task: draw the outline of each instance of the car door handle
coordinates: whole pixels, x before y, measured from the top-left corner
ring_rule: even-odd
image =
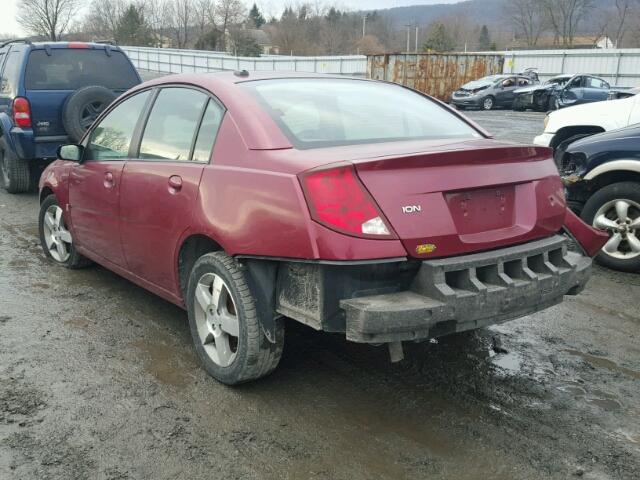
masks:
[[[110,189],[114,187],[115,182],[114,181],[114,177],[112,172],[105,172],[104,177],[104,181],[103,183],[105,187],[106,188]]]
[[[183,182],[181,177],[177,175],[173,175],[168,179],[169,191],[171,193],[176,193],[181,190]]]

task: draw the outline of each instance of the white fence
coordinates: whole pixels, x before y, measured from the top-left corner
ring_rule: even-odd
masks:
[[[290,71],[353,75],[363,76],[367,74],[367,57],[362,55],[309,57],[293,56],[238,57],[221,52],[121,46],[137,68],[161,73],[193,73],[232,70],[267,71]],[[612,85],[628,87],[640,86],[640,49],[590,49],[586,50],[553,50],[513,51],[505,52],[504,73],[519,72],[529,67],[538,68],[540,77],[544,80],[562,73],[589,73],[603,78]]]
[[[529,67],[538,68],[540,77],[544,79],[563,73],[571,74],[586,73],[601,77],[612,85],[626,87],[640,86],[640,49],[590,49],[586,50],[546,50],[505,52],[504,73],[510,73],[519,72]]]
[[[256,57],[238,57],[219,52],[124,46],[120,48],[129,56],[136,68],[161,73],[199,73],[203,72],[244,70],[255,71],[289,71],[353,75],[366,75],[367,69],[367,57],[358,55],[354,56],[298,57],[280,56]]]

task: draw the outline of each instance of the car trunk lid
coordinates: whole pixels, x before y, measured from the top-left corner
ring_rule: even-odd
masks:
[[[359,177],[378,204],[410,255],[419,258],[441,257],[491,249],[544,237],[559,231],[563,225],[566,208],[562,186],[549,149],[485,141],[455,146],[426,153],[392,156],[382,158],[352,160]]]

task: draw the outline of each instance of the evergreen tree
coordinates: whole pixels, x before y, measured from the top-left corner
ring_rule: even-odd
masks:
[[[134,46],[148,46],[152,44],[153,40],[148,26],[145,20],[141,9],[132,4],[124,11],[117,23],[116,32],[116,40],[118,44]]]
[[[483,25],[480,31],[478,42],[478,49],[481,51],[486,51],[491,49],[492,43],[488,29],[486,25]]]
[[[252,21],[255,26],[255,28],[261,28],[266,22],[265,18],[264,17],[258,8],[256,3],[254,3],[253,6],[250,11],[249,16],[250,20]]]
[[[455,42],[448,33],[445,26],[442,22],[436,22],[430,26],[427,38],[423,46],[423,50],[426,51],[443,52],[452,51],[455,47]]]

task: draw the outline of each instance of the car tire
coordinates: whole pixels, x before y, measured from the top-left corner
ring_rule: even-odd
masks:
[[[28,191],[30,187],[30,180],[31,176],[28,162],[17,157],[8,146],[5,138],[0,136],[0,185],[9,193],[15,194]]]
[[[197,354],[208,374],[224,384],[234,385],[261,378],[269,374],[277,367],[282,354],[284,342],[284,325],[281,319],[276,321],[275,343],[271,343],[266,337],[259,322],[256,305],[246,281],[245,277],[236,260],[219,251],[204,255],[197,260],[190,274],[188,285],[186,303],[191,333]]]
[[[86,267],[92,264],[90,260],[78,253],[72,239],[71,234],[67,228],[63,210],[60,206],[54,194],[52,194],[45,198],[40,207],[39,218],[39,234],[41,245],[46,256],[58,264],[70,269],[77,269]]]
[[[581,213],[581,218],[587,223],[597,228],[609,231],[612,238],[595,259],[602,265],[617,270],[632,272],[640,271],[640,183],[632,182],[621,182],[608,185],[600,189],[588,199]],[[626,210],[626,219],[619,218],[622,208],[618,207],[619,202],[627,205]],[[624,228],[619,227],[623,220],[628,225]],[[622,239],[616,244],[614,237]],[[637,227],[631,228],[636,220]],[[611,228],[607,228],[610,224]]]
[[[495,106],[495,98],[492,96],[487,96],[487,97],[483,99],[481,104],[481,108],[486,111],[492,110]]]
[[[77,90],[70,95],[65,102],[62,115],[63,125],[70,139],[74,142],[79,142],[87,129],[105,108],[114,101],[117,96],[114,92],[107,88],[102,86],[87,86]]]

